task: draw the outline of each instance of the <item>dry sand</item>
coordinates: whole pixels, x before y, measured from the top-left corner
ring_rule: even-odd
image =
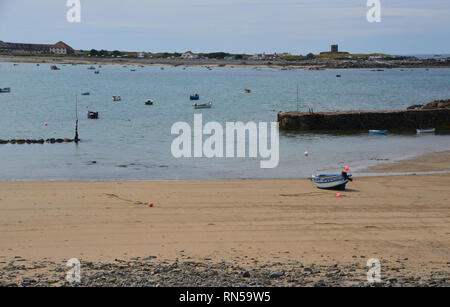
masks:
[[[103,182],[0,182],[0,262],[5,263],[18,256],[37,261],[47,258],[60,261],[74,257],[95,261],[109,261],[154,255],[161,259],[224,260],[245,265],[252,257],[262,263],[277,261],[299,260],[305,263],[350,263],[374,257],[390,261],[408,258],[408,263],[418,271],[434,269],[449,270],[450,240],[450,174],[434,175],[357,178],[339,200],[335,192],[318,190],[307,180],[151,181]],[[148,207],[148,202],[154,202],[154,207]]]

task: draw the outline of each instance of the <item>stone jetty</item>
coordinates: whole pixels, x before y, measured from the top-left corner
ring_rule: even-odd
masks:
[[[59,143],[69,143],[74,142],[74,139],[67,138],[61,139],[62,138],[54,139],[56,138],[53,138],[49,139],[16,139],[6,140],[0,139],[0,144],[16,144],[20,145],[25,144],[37,144],[52,143],[50,144]]]
[[[407,130],[414,131],[419,128],[450,128],[450,100],[445,100],[433,101],[426,105],[414,105],[405,110],[377,111],[351,111],[329,112],[306,112],[284,111],[278,113],[278,121],[281,130],[316,131],[358,131],[375,129],[382,130]]]

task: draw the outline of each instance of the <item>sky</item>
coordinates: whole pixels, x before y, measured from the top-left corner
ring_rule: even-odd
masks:
[[[81,23],[69,23],[66,17],[67,11],[66,0],[0,0],[0,40],[10,42],[35,43],[55,43],[62,40],[76,49],[98,49],[157,52],[183,52],[189,50],[196,52],[209,52],[222,51],[234,53],[260,53],[287,52],[298,54],[316,53],[329,50],[331,44],[339,44],[341,50],[356,53],[380,52],[392,54],[450,54],[450,0],[381,0],[381,23],[369,23],[366,18],[368,9],[366,0],[81,0]]]

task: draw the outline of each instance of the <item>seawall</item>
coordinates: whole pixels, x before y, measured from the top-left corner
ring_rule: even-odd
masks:
[[[441,108],[443,109],[419,110],[403,110],[381,111],[351,111],[310,113],[306,112],[284,111],[278,113],[278,122],[281,130],[325,131],[330,130],[368,130],[373,129],[386,130],[409,130],[414,131],[419,128],[450,128],[450,108]]]

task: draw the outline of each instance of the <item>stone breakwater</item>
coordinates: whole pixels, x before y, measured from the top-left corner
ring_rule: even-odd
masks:
[[[330,112],[306,112],[284,111],[278,113],[278,121],[281,130],[326,131],[334,131],[339,130],[344,131],[377,129],[378,130],[409,130],[414,131],[421,128],[450,128],[450,100],[441,100],[437,101],[433,101],[426,105],[414,105],[405,110],[379,111],[352,111]]]
[[[81,283],[69,283],[64,279],[69,268],[62,262],[43,261],[37,262],[19,258],[0,266],[0,287],[45,287],[52,286],[75,287],[81,286],[108,287],[222,287],[231,286],[246,287],[273,286],[292,287],[368,287],[372,286],[387,287],[450,287],[450,278],[448,270],[448,264],[435,265],[442,268],[420,273],[408,268],[408,258],[389,261],[381,260],[381,283],[371,284],[367,282],[366,258],[353,256],[360,259],[352,264],[311,264],[305,265],[298,261],[280,262],[265,264],[257,264],[243,266],[224,261],[219,262],[209,261],[176,261],[158,260],[153,256],[142,258],[134,258],[130,261],[116,259],[114,263],[101,263],[81,261]]]
[[[327,131],[333,131],[340,130],[344,131],[357,130],[369,130],[373,129],[384,130],[402,130],[407,129],[413,131],[419,128],[450,128],[450,109],[440,109],[436,110],[417,110],[371,111],[324,112],[317,113],[295,112],[278,112],[278,121],[281,130]]]
[[[74,139],[67,138],[61,139],[62,138],[54,139],[56,138],[52,138],[50,139],[45,139],[47,140],[41,139],[16,139],[6,140],[0,139],[0,144],[16,144],[20,145],[25,144],[37,144],[52,143],[50,144],[59,143],[69,143],[74,142]]]

